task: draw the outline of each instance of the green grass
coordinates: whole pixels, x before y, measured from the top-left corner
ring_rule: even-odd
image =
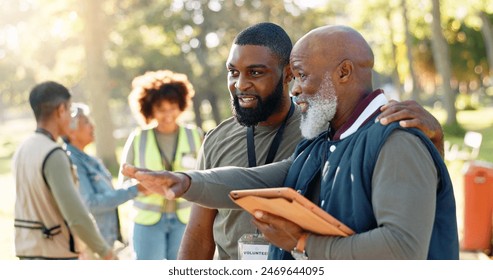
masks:
[[[476,131],[482,133],[483,138],[478,160],[493,162],[493,107],[489,107],[476,110],[458,111],[457,118],[460,126],[466,130]],[[463,135],[453,135],[445,133],[445,140],[449,141],[453,144],[461,144],[463,140]],[[442,111],[438,112],[436,111],[432,111],[433,113],[442,123],[445,118],[445,113]]]
[[[0,170],[0,174],[5,174],[10,172],[10,159],[11,159],[15,149],[16,145],[15,141],[11,139],[13,137],[0,136]]]

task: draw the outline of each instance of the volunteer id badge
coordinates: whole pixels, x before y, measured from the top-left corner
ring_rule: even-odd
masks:
[[[238,241],[238,260],[267,260],[268,256],[269,246],[269,242],[264,238],[262,234],[256,233],[249,233],[243,235]]]
[[[196,167],[196,159],[194,154],[190,153],[184,153],[182,156],[181,163],[182,167],[186,169],[195,169]]]

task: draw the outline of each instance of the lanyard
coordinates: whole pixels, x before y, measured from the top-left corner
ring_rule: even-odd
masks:
[[[288,120],[294,112],[294,104],[292,101],[291,104],[290,109],[288,114],[281,125],[278,129],[276,134],[272,142],[266,159],[265,164],[268,164],[273,162],[278,149],[282,140],[282,136],[284,132],[285,127]],[[251,126],[247,128],[247,147],[249,167],[253,167],[257,166],[254,138],[254,128],[255,127]]]

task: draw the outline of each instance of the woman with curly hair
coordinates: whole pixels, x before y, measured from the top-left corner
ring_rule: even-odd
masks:
[[[186,75],[166,70],[147,72],[143,75],[135,78],[132,83],[133,88],[128,99],[130,107],[141,124],[128,138],[124,149],[121,162],[126,163],[153,170],[164,170],[177,171],[194,169],[198,151],[203,137],[201,130],[195,127],[180,125],[177,121],[180,116],[186,109],[194,94],[194,90]],[[177,253],[190,212],[190,203],[184,200],[166,200],[162,195],[140,193],[134,200],[135,215],[133,229],[133,244],[137,259],[147,260],[176,259]]]

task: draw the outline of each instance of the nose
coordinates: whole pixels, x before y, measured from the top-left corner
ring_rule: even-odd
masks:
[[[293,101],[296,103],[299,97],[299,96],[302,92],[300,85],[295,80],[292,87],[291,92],[292,98],[293,96]]]
[[[246,91],[251,85],[250,81],[248,81],[248,80],[245,76],[240,74],[237,79],[234,85],[235,88],[240,91]]]

